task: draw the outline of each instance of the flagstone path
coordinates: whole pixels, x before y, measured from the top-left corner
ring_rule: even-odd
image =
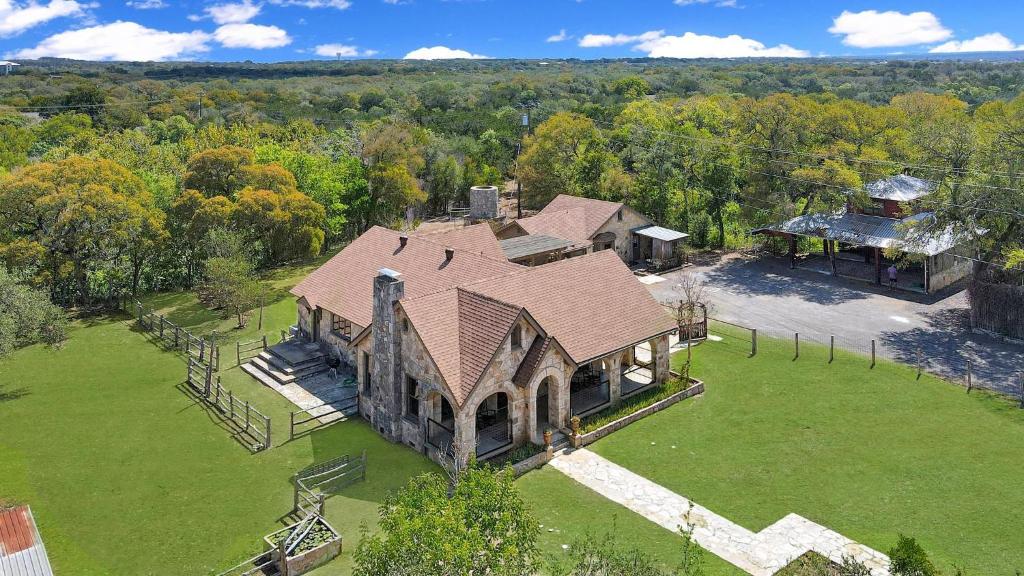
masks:
[[[851,556],[866,565],[874,576],[889,576],[889,560],[884,554],[857,543],[831,530],[795,514],[790,514],[758,533],[754,533],[703,507],[586,449],[577,449],[554,458],[549,464],[569,477],[609,499],[674,532],[691,524],[693,538],[702,547],[754,576],[770,576],[807,552],[814,551],[836,562],[841,562],[845,556]]]

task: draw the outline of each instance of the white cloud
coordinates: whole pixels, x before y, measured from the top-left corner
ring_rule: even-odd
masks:
[[[558,34],[552,35],[547,38],[545,42],[552,43],[556,43],[566,41],[569,37],[565,29],[561,29]]]
[[[133,22],[118,21],[113,23],[63,32],[46,38],[34,48],[27,48],[11,53],[10,57],[30,59],[46,57],[55,57],[86,60],[157,61],[179,58],[188,55],[208,51],[210,36],[200,31],[177,33],[151,29]]]
[[[433,47],[423,47],[412,51],[405,55],[403,59],[422,60],[459,59],[487,59],[487,56],[475,54],[459,49],[454,49],[443,46],[435,46]]]
[[[733,58],[756,57],[808,57],[811,53],[782,44],[769,48],[759,41],[735,35],[720,37],[687,32],[680,36],[668,35],[659,30],[636,35],[617,34],[616,36],[588,34],[579,41],[579,46],[587,48],[627,45],[632,45],[632,49],[647,53],[647,57],[660,58]]]
[[[163,0],[130,0],[126,2],[126,6],[133,8],[142,10],[161,9],[168,7],[168,4]]]
[[[632,35],[618,34],[613,36],[605,34],[588,34],[582,37],[578,43],[580,47],[590,48],[614,46],[630,44],[655,40],[664,36],[664,30],[646,32],[638,35]]]
[[[856,13],[844,11],[833,20],[833,26],[828,29],[833,34],[844,36],[843,44],[859,48],[894,47],[938,42],[952,38],[952,31],[944,27],[934,14],[923,11],[906,14],[895,11],[879,12],[875,10],[868,10]]]
[[[84,15],[85,9],[93,7],[93,5],[82,4],[74,0],[51,0],[47,3],[41,4],[31,0],[25,4],[16,4],[11,0],[0,0],[0,37],[8,37],[17,35],[31,28],[57,18]]]
[[[350,0],[268,0],[272,4],[283,6],[299,6],[313,9],[320,8],[332,8],[340,10],[345,10],[351,6]]]
[[[261,9],[259,5],[255,5],[249,0],[243,0],[242,2],[234,3],[228,3],[215,5],[205,8],[204,11],[217,25],[244,23],[248,22],[254,18],[259,14]]]
[[[978,36],[972,39],[960,41],[950,41],[930,49],[930,53],[982,52],[992,52],[1015,51],[1024,50],[1024,44],[1018,45],[1001,33],[996,32]]]
[[[283,47],[291,43],[292,39],[286,31],[276,26],[261,25],[243,23],[239,24],[227,24],[219,27],[213,34],[214,39],[226,48],[241,48],[262,49]]]
[[[361,57],[369,57],[377,54],[378,50],[367,49],[361,50],[356,46],[337,43],[325,44],[316,46],[314,50],[315,54],[321,56],[334,58],[339,56],[343,58]]]

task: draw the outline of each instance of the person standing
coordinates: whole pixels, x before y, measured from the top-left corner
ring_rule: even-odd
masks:
[[[897,285],[897,278],[898,270],[895,264],[891,264],[889,268],[887,269],[889,282],[889,289],[892,290],[896,289]]]

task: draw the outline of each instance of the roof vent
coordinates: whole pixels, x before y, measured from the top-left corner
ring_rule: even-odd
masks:
[[[400,247],[404,248],[407,244],[409,238],[407,234],[403,234],[399,236]]]
[[[446,247],[445,250],[445,262],[449,262],[453,259],[454,255],[454,248],[450,247]]]

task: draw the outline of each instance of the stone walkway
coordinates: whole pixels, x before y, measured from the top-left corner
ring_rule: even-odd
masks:
[[[580,449],[555,457],[549,464],[564,474],[605,497],[622,505],[673,532],[693,524],[693,538],[702,547],[754,576],[770,576],[808,551],[814,551],[840,563],[844,556],[852,556],[870,568],[872,576],[889,576],[889,561],[886,556],[796,514],[791,514],[758,533],[754,533],[669,490],[609,461],[586,449]]]

